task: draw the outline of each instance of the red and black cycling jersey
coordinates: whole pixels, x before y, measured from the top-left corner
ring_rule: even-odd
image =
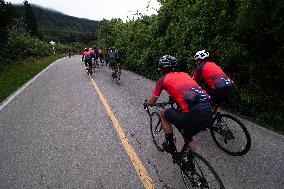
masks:
[[[93,51],[89,50],[88,51],[84,51],[83,53],[83,57],[81,58],[84,58],[85,61],[90,61],[92,59],[92,55]]]
[[[165,75],[158,80],[153,92],[153,96],[159,97],[163,89],[166,91],[179,106],[182,112],[185,112],[196,111],[210,107],[210,104],[211,100],[209,96],[188,74],[184,72],[170,72]]]
[[[233,85],[234,83],[223,71],[220,67],[215,64],[214,62],[207,61],[198,65],[194,73],[193,79],[197,82],[201,79],[213,90],[218,89],[224,88],[224,87]]]

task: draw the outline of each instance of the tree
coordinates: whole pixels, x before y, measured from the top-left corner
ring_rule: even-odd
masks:
[[[25,13],[25,23],[28,31],[30,32],[31,36],[33,36],[41,39],[42,37],[42,36],[39,31],[38,29],[37,22],[37,21],[32,10],[32,8],[30,4],[29,4],[27,0],[24,1]]]
[[[7,42],[8,36],[8,27],[11,22],[10,22],[15,16],[15,14],[12,6],[11,3],[7,3],[3,0],[0,0],[0,44],[5,44]]]

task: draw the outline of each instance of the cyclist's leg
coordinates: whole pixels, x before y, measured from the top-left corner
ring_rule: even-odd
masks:
[[[213,112],[217,112],[218,108],[225,102],[229,101],[232,97],[234,92],[234,85],[230,86],[214,90],[212,90],[207,94],[210,94],[212,100],[213,108]]]
[[[189,125],[186,126],[184,130],[184,135],[185,143],[187,147],[194,151],[196,150],[196,144],[194,140],[193,141],[193,136],[194,136],[200,132],[211,126],[212,120],[212,113],[211,108],[209,108],[207,109],[201,110],[197,112],[193,112],[189,113],[188,121]]]
[[[211,98],[212,104],[212,110],[213,112],[217,112],[219,106],[218,99],[216,97],[216,90],[211,89],[207,89],[206,91]]]
[[[92,69],[92,60],[91,60],[87,62],[87,68],[90,72]]]
[[[176,147],[173,136],[173,129],[171,124],[166,118],[164,114],[165,110],[161,110],[161,124],[163,129],[165,133],[165,143],[163,145],[164,149],[173,156],[176,152]]]
[[[191,138],[199,132],[209,127],[212,122],[212,113],[211,108],[206,108],[206,109],[194,112],[190,112],[184,113],[186,112],[181,112],[175,109],[170,109],[166,110],[165,115],[168,121],[174,125],[184,137],[186,144],[186,145],[194,151],[196,149],[196,145],[194,140]]]
[[[173,133],[173,131],[172,124],[166,119],[164,114],[165,110],[161,110],[161,121],[162,127],[165,133],[166,134]]]

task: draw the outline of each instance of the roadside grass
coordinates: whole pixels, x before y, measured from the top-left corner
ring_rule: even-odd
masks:
[[[23,60],[18,61],[8,65],[8,66],[1,71],[0,72],[0,103],[3,101],[15,91],[28,81],[45,68],[52,63],[58,59],[63,57],[67,55],[65,54],[57,54],[48,57],[40,58],[30,58]]]

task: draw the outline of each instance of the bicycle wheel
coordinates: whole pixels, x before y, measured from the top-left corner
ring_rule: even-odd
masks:
[[[200,188],[204,189],[205,188],[224,189],[224,186],[220,178],[214,169],[207,160],[197,153],[193,152],[192,153],[193,157],[191,158],[186,158],[183,165],[181,165],[181,172],[184,183],[187,189],[196,188]]]
[[[150,116],[150,126],[152,138],[154,143],[156,147],[159,151],[163,152],[164,150],[162,145],[164,141],[164,133],[162,129],[161,123],[161,119],[159,113],[157,112],[153,112]]]
[[[120,77],[121,73],[118,69],[118,71],[116,71],[116,83],[119,84],[120,84]]]
[[[216,116],[215,116],[213,120],[213,124],[210,130],[213,139],[219,148],[226,152],[227,154],[235,156],[240,156],[246,154],[249,150],[251,146],[251,140],[250,135],[247,129],[241,121],[240,121],[236,118],[228,114],[220,114]]]
[[[88,70],[88,75],[91,76],[92,76],[93,72],[91,66]]]

